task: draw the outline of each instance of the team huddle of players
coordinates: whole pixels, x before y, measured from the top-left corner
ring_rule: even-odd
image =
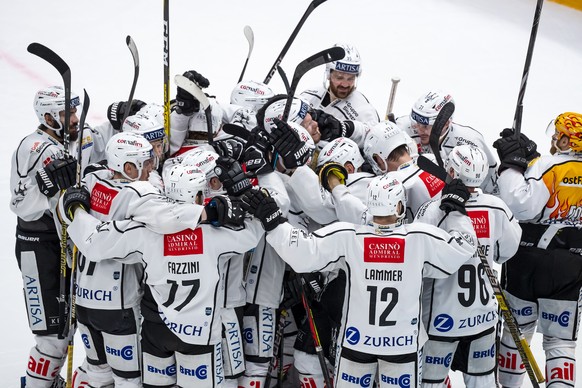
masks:
[[[23,387],[58,387],[65,383],[60,376],[75,329],[80,333],[86,356],[70,382],[75,387],[266,387],[276,382],[300,387],[445,387],[450,369],[462,371],[466,387],[521,387],[526,372],[508,327],[501,328],[497,302],[487,270],[503,263],[502,283],[513,314],[528,341],[536,329],[543,334],[547,385],[573,388],[581,289],[582,197],[578,179],[582,171],[582,113],[563,112],[547,126],[553,149],[542,157],[528,137],[505,128],[493,145],[496,155],[477,130],[447,119],[436,146],[429,138],[437,117],[452,95],[439,91],[424,93],[414,104],[410,113],[393,121],[380,120],[376,110],[356,87],[361,70],[360,54],[353,46],[342,44],[346,57],[326,64],[324,85],[295,96],[274,93],[266,84],[247,80],[235,85],[229,104],[211,98],[207,111],[189,90],[179,87],[170,118],[170,137],[165,135],[163,106],[135,100],[111,103],[104,124],[79,129],[79,97],[74,94],[66,107],[63,88],[51,87],[38,91],[33,104],[41,125],[20,143],[12,158],[10,205],[17,217],[16,254],[22,277],[29,324],[35,338]],[[68,305],[75,307],[70,331],[63,336],[62,282],[66,283]],[[210,82],[194,70],[183,75],[202,91]],[[61,240],[70,246],[66,274],[61,265]],[[419,167],[418,157],[435,162],[427,172]],[[66,109],[70,113],[67,144],[64,126]]]

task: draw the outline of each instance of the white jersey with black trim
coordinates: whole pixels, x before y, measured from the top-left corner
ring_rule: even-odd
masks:
[[[34,221],[40,219],[43,215],[48,214],[52,217],[51,213],[57,207],[58,195],[48,199],[39,189],[36,180],[36,172],[40,169],[47,166],[52,160],[64,158],[65,152],[64,146],[44,131],[38,129],[22,140],[12,155],[11,164],[10,189],[11,193],[10,208],[16,215],[25,221]]]
[[[343,347],[370,354],[395,355],[417,352],[428,338],[421,322],[420,301],[423,277],[443,278],[448,276],[473,255],[475,251],[476,237],[469,218],[455,211],[451,216],[456,221],[455,228],[450,234],[434,226],[421,223],[407,224],[391,229],[379,230],[372,226],[351,224],[340,222],[327,226],[309,235],[285,222],[267,234],[267,241],[296,272],[328,271],[338,267],[345,270],[347,277],[342,329],[339,341]]]
[[[443,130],[444,137],[441,142],[440,151],[443,162],[448,156],[454,147],[467,144],[481,149],[485,154],[488,160],[489,166],[488,175],[480,187],[485,193],[498,195],[497,176],[496,171],[498,164],[496,155],[485,141],[483,135],[478,131],[471,127],[452,122],[448,129]],[[433,153],[429,145],[421,145],[419,135],[416,129],[412,127],[410,117],[408,116],[402,116],[397,119],[397,125],[404,130],[417,142],[419,154]]]
[[[259,221],[246,221],[244,228],[235,230],[224,227],[214,227],[208,224],[202,224],[194,229],[187,229],[171,234],[160,234],[150,231],[144,224],[130,220],[103,222],[82,211],[78,211],[70,228],[70,236],[80,250],[89,260],[97,261],[104,257],[115,258],[116,261],[142,265],[145,270],[145,281],[157,305],[159,317],[178,338],[187,343],[199,345],[217,344],[221,337],[221,323],[220,319],[222,290],[220,288],[220,274],[225,272],[223,268],[231,257],[253,248],[264,233]]]
[[[322,86],[315,89],[308,89],[300,94],[300,98],[310,104],[313,109],[320,109],[341,121],[349,120],[354,122],[354,132],[349,138],[357,143],[360,148],[363,148],[365,138],[370,127],[380,122],[380,118],[376,110],[362,93],[357,90],[353,90],[345,99],[337,99],[326,104],[326,96],[329,100],[328,90]],[[323,148],[325,140],[317,144],[319,148]]]
[[[524,175],[513,169],[506,169],[500,175],[498,182],[500,190],[500,196],[507,204],[518,220],[548,225],[555,224],[566,226],[575,226],[580,227],[582,223],[582,154],[571,153],[567,154],[558,153],[554,155],[544,155],[531,162]]]
[[[466,203],[467,213],[471,220],[479,242],[478,251],[472,258],[462,265],[456,273],[445,279],[431,279],[426,282],[423,303],[424,320],[430,335],[446,337],[465,337],[480,333],[494,326],[498,322],[497,302],[484,267],[478,255],[480,253],[486,257],[490,267],[495,263],[500,264],[511,258],[517,251],[521,236],[521,228],[506,204],[498,197],[488,194],[484,194],[478,188]],[[415,220],[439,226],[446,230],[453,226],[453,221],[440,207],[440,201],[430,201],[419,210]]]
[[[112,170],[99,170],[86,176],[83,182],[91,194],[91,214],[102,221],[133,219],[147,224],[147,227],[160,233],[173,233],[197,225],[202,211],[202,206],[187,204],[178,204],[164,196],[148,182],[132,182],[125,180],[114,180]],[[76,303],[87,308],[109,310],[126,309],[138,305],[142,295],[141,284],[143,273],[142,267],[112,260],[103,260],[111,258],[103,255],[98,263],[81,258],[78,265]]]
[[[267,244],[265,238],[262,238],[256,247],[253,253],[246,277],[246,293],[247,303],[256,304],[274,308],[278,308],[282,297],[282,286],[285,264],[269,244]],[[258,176],[258,185],[268,190],[270,195],[281,209],[283,216],[287,216],[290,208],[290,199],[285,187],[284,181],[289,177],[278,172],[273,172]]]
[[[414,161],[410,161],[399,166],[398,170],[391,172],[404,186],[406,194],[406,219],[411,223],[420,206],[431,199],[440,198],[440,194],[444,186],[444,182],[427,172],[419,168]],[[366,224],[372,221],[372,217],[369,213],[366,204],[367,184],[374,176],[370,176],[360,182],[360,193],[352,194],[352,186],[338,185],[332,192],[336,208],[336,212],[339,220],[354,223]]]

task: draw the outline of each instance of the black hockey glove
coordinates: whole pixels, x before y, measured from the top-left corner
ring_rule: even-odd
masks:
[[[233,159],[220,156],[216,161],[216,166],[214,170],[218,178],[222,183],[224,188],[229,195],[234,196],[239,196],[252,187],[252,183],[251,182],[242,169],[240,163]]]
[[[331,192],[331,188],[329,185],[328,179],[330,175],[335,175],[339,180],[341,184],[345,184],[348,175],[348,171],[346,169],[342,164],[335,162],[328,162],[321,167],[318,174],[319,176],[320,185],[327,191]]]
[[[191,94],[182,88],[178,87],[176,97],[176,104],[175,108],[177,113],[189,116],[196,112],[200,111],[200,102]],[[183,73],[183,75],[191,81],[195,83],[202,89],[209,87],[209,81],[203,76],[194,70],[190,70]]]
[[[273,164],[271,158],[271,152],[272,148],[268,133],[259,127],[257,127],[252,130],[244,151],[243,160],[246,166],[247,172],[256,176],[274,171]]]
[[[77,187],[68,187],[59,200],[58,209],[59,220],[63,223],[63,220],[68,225],[73,221],[75,212],[78,208],[88,212],[90,208],[90,192],[84,187],[79,188]]]
[[[245,212],[242,207],[242,201],[238,198],[221,195],[212,198],[209,203],[205,206],[206,220],[214,226],[223,226],[225,225],[240,226],[244,225]]]
[[[67,157],[69,158],[57,159],[52,161],[45,167],[38,170],[35,177],[40,191],[49,198],[54,196],[59,190],[63,190],[74,185],[76,181],[76,176],[77,164],[76,159],[72,157]]]
[[[315,114],[321,136],[321,140],[327,141],[331,141],[340,137],[349,137],[353,134],[354,130],[354,125],[352,121],[341,121],[331,115],[320,110],[317,110]]]
[[[126,112],[129,107],[128,101],[118,101],[113,103],[108,107],[107,114],[108,119],[111,124],[115,130],[121,130],[123,123],[122,121]],[[139,110],[147,104],[140,100],[134,99],[131,105],[131,107],[127,116],[131,116],[136,114]]]
[[[241,199],[243,203],[243,208],[258,219],[261,223],[264,229],[268,232],[276,228],[280,224],[285,222],[286,218],[283,217],[280,209],[273,198],[270,197],[266,191],[261,189],[262,190],[248,190]]]
[[[244,147],[244,143],[236,139],[232,138],[233,139],[229,139],[214,141],[213,146],[215,150],[220,156],[232,158],[242,163],[242,159]]]
[[[108,169],[107,162],[106,158],[105,159],[98,162],[93,163],[85,167],[85,168],[83,172],[83,177],[90,173],[91,173],[102,170]]]
[[[537,150],[537,144],[533,141],[528,138],[524,133],[520,133],[520,140],[519,138],[520,145],[524,150],[525,157],[528,162],[540,156],[540,154]],[[505,128],[499,135],[503,138],[511,137],[514,133],[513,129],[509,128]]]
[[[509,136],[500,138],[493,143],[493,147],[496,149],[501,163],[498,169],[498,173],[500,174],[505,170],[509,168],[515,169],[523,174],[527,168],[527,161],[525,155],[525,151],[522,147],[520,137],[514,134]]]
[[[324,283],[325,277],[319,272],[314,272],[312,273],[305,273],[300,275],[303,285],[303,289],[305,293],[307,298],[311,300],[315,300],[319,301],[323,292],[324,288]]]
[[[442,191],[440,209],[448,213],[452,211],[458,211],[465,215],[467,214],[465,208],[466,201],[470,198],[470,194],[467,188],[460,179],[454,179],[447,183],[446,183]]]
[[[271,135],[275,150],[279,153],[282,158],[284,166],[288,169],[292,169],[306,164],[312,154],[307,144],[301,140],[298,134],[284,122],[278,119],[274,119],[275,126],[272,130]]]

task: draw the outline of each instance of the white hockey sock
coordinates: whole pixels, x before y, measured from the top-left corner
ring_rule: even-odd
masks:
[[[567,387],[574,387],[576,379],[576,362],[575,355],[576,341],[564,340],[544,335],[543,342],[543,346],[546,356],[546,386],[551,386],[552,388]]]
[[[500,343],[499,352],[499,383],[504,387],[510,388],[517,387],[521,387],[524,379],[526,371],[509,330],[505,327],[504,327]],[[535,322],[524,326],[519,326],[528,343],[530,343],[535,330]]]

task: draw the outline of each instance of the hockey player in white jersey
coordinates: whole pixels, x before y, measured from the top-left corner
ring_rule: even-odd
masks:
[[[362,71],[360,54],[356,48],[350,44],[338,43],[333,47],[342,47],[346,53],[343,59],[327,63],[326,66],[323,85],[317,88],[307,90],[301,93],[300,97],[309,103],[313,111],[314,120],[318,122],[319,129],[321,133],[321,139],[326,142],[339,137],[347,137],[352,139],[362,148],[368,125],[372,126],[380,121],[377,111],[360,91],[356,90],[358,80]]]
[[[141,331],[145,387],[166,387],[175,385],[185,387],[219,387],[223,378],[220,348],[222,322],[221,317],[224,294],[221,277],[229,260],[234,256],[254,247],[264,232],[258,221],[246,221],[242,228],[227,225],[222,217],[210,217],[216,227],[207,223],[171,234],[161,234],[150,231],[144,224],[129,220],[102,222],[82,211],[77,211],[74,221],[69,227],[73,241],[78,242],[78,248],[92,260],[97,261],[104,257],[116,257],[118,261],[143,266],[145,270],[145,294],[141,304],[141,311],[144,319]],[[206,181],[204,173],[191,167],[176,165],[165,176],[165,189],[167,195],[176,201],[203,204]],[[61,207],[64,217],[71,217],[79,201],[72,190],[64,195]],[[223,196],[212,199],[206,207],[208,215],[216,211],[219,201],[232,201],[236,199]],[[243,209],[233,206],[236,217],[244,217]],[[87,208],[87,202],[81,206]]]
[[[520,222],[523,232],[519,249],[514,257],[506,263],[505,291],[513,310],[520,313],[514,315],[525,336],[530,341],[537,324],[537,331],[543,334],[543,347],[546,357],[546,386],[557,387],[576,387],[576,341],[578,337],[582,282],[579,275],[582,271],[582,236],[580,229],[582,222],[582,192],[579,178],[582,174],[582,113],[566,112],[557,116],[548,128],[547,134],[551,136],[555,147],[555,154],[538,157],[536,144],[523,134],[513,135],[513,131],[508,129],[502,132],[502,137],[493,143],[500,157],[499,178],[500,197],[504,200]],[[500,350],[499,380],[503,387],[520,387],[525,373],[518,354],[511,342],[508,330],[504,329]]]
[[[330,225],[310,234],[294,228],[274,213],[265,212],[264,208],[273,203],[267,199],[250,201],[249,211],[272,224],[265,228],[268,241],[282,257],[299,273],[332,269],[337,266],[345,269],[348,277],[344,307],[344,321],[338,342],[341,346],[336,367],[336,387],[370,386],[378,372],[379,387],[387,387],[399,384],[417,388],[420,384],[421,365],[418,358],[427,335],[421,323],[420,296],[423,277],[445,277],[454,272],[475,253],[476,239],[470,219],[464,215],[464,202],[469,195],[465,186],[456,179],[444,188],[442,205],[456,221],[454,229],[449,233],[437,227],[420,223],[404,224],[405,195],[403,185],[389,173],[373,180],[370,184],[367,203],[375,218],[370,225],[355,225],[341,222]]]
[[[439,197],[444,184],[441,180],[420,169],[411,155],[409,147],[409,137],[395,124],[387,120],[384,120],[372,127],[366,138],[364,149],[364,155],[375,173],[381,175],[390,172],[404,185],[407,197],[405,214],[408,221],[412,221],[419,207],[427,201]],[[321,171],[320,178],[323,186],[328,188],[332,194],[337,215],[339,220],[354,223],[366,223],[371,221],[372,216],[363,200],[361,195],[341,183],[334,174],[330,174],[326,171]],[[328,169],[334,169],[335,165],[328,165]],[[337,166],[339,171],[342,166]],[[339,175],[344,175],[340,171]]]
[[[119,386],[139,386],[141,374],[137,354],[139,315],[137,310],[141,296],[141,280],[143,275],[141,266],[121,263],[111,260],[102,260],[98,263],[81,258],[78,265],[76,302],[79,329],[86,339],[87,363],[83,366],[92,385],[106,385],[114,382]],[[196,225],[203,214],[202,206],[191,204],[178,204],[171,202],[148,182],[149,175],[157,164],[152,145],[142,136],[136,133],[123,132],[112,136],[107,145],[107,169],[87,174],[83,182],[91,194],[91,214],[103,221],[131,218],[146,223],[152,230],[162,233],[173,233]],[[134,349],[133,355],[112,351],[123,348]]]
[[[471,195],[465,206],[467,214],[472,220],[479,244],[478,252],[455,273],[444,279],[426,279],[423,301],[424,322],[430,337],[423,350],[423,388],[441,388],[450,369],[463,372],[465,386],[473,388],[487,388],[496,386],[496,325],[498,321],[498,306],[490,283],[479,255],[485,256],[491,268],[494,263],[501,264],[514,255],[518,248],[521,235],[521,228],[506,204],[498,197],[483,193],[479,187],[486,178],[489,164],[484,151],[469,145],[463,145],[454,147],[446,160],[445,168],[452,178],[460,179],[468,188]],[[440,202],[435,199],[422,206],[414,220],[440,226],[445,229],[450,228],[448,215],[439,208]]]
[[[419,154],[432,153],[429,143],[429,139],[435,119],[443,106],[449,102],[455,102],[451,94],[438,90],[434,90],[423,94],[413,105],[410,115],[399,117],[396,123],[404,130],[417,142]],[[486,153],[489,164],[488,174],[481,187],[485,193],[497,194],[496,174],[497,160],[493,152],[485,141],[483,135],[471,127],[452,122],[452,116],[442,129],[439,146],[442,159],[445,160],[453,148],[458,145],[467,144],[472,145],[482,150]]]
[[[70,140],[76,140],[78,135],[78,127],[77,107],[81,104],[78,95],[72,92],[70,106],[65,108],[65,92],[62,87],[53,86],[41,89],[35,95],[33,106],[40,124],[38,128],[22,140],[12,156],[11,163],[10,189],[11,193],[10,208],[17,216],[16,237],[16,258],[22,275],[24,292],[29,326],[34,336],[35,345],[30,351],[25,381],[26,387],[41,388],[59,386],[59,372],[66,358],[68,338],[59,339],[57,335],[59,330],[59,316],[60,239],[56,228],[61,226],[52,218],[58,197],[57,193],[75,183],[76,160],[64,157],[67,151],[63,146],[65,110],[69,110],[70,116],[68,125]]]

